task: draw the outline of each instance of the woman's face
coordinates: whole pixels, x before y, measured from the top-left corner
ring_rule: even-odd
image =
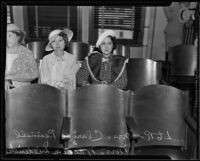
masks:
[[[51,45],[55,52],[56,51],[64,51],[65,46],[65,42],[62,36],[57,36],[53,42],[52,41]]]
[[[104,56],[106,57],[110,56],[111,53],[113,49],[113,43],[110,37],[106,37],[102,42],[100,45],[100,48]]]
[[[20,44],[18,42],[19,40],[19,36],[12,32],[7,32],[7,47],[12,48],[10,47],[14,47]]]

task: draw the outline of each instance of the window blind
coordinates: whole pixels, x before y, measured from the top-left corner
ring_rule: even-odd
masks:
[[[142,11],[141,7],[129,6],[95,6],[95,29],[109,29],[126,30],[133,31],[133,39],[138,39],[138,34],[141,28],[141,17]]]
[[[77,12],[77,7],[75,6],[28,6],[28,13],[29,25],[29,29],[30,37],[33,38],[42,38],[44,39],[48,37],[48,35],[52,30],[60,28],[60,29],[65,28],[70,28],[74,33],[73,39],[76,39],[77,35],[76,31],[78,26],[77,21],[78,17]]]

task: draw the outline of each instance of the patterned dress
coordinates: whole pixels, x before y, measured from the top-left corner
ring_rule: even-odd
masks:
[[[10,52],[8,48],[7,50],[6,61],[6,70],[5,74],[8,75],[17,75],[17,74],[25,76],[23,77],[29,79],[34,79],[38,77],[39,77],[39,72],[36,61],[35,60],[33,52],[27,48],[21,45],[14,50],[15,51]],[[12,81],[12,84],[16,87],[18,87],[30,84],[30,82],[26,82]]]
[[[87,57],[85,61],[82,62],[82,65],[80,69],[77,74],[77,83],[79,86],[83,86],[83,85],[88,83],[93,84],[101,84],[105,82],[105,84],[113,85],[114,86],[120,89],[126,89],[127,83],[127,74],[126,65],[127,59],[121,56],[114,55],[110,57],[108,58],[110,59],[104,59],[101,55],[100,53],[94,53]]]

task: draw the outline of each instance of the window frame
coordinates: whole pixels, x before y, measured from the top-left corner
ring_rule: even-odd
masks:
[[[48,36],[44,37],[40,36],[40,34],[37,38],[37,36],[33,37],[33,35],[31,38],[30,31],[30,27],[28,19],[28,7],[30,7],[29,5],[25,6],[24,5],[23,12],[24,16],[25,28],[27,32],[28,37],[29,37],[26,41],[26,42],[33,41],[41,41],[45,40],[45,42],[48,38]],[[81,18],[80,14],[81,16],[80,7],[78,6],[64,6],[69,8],[67,9],[70,13],[71,8],[69,7],[77,7],[76,10],[77,17],[76,22],[76,29],[75,29],[72,31],[77,33],[73,33],[78,37],[76,37],[75,40],[73,36],[73,40],[75,41],[80,41],[82,37],[81,38],[82,33],[81,28]],[[67,18],[66,23],[67,23],[66,27],[69,28],[72,26],[70,20],[70,15],[66,15]],[[50,5],[46,5],[42,6],[42,5],[37,6],[39,7],[43,7],[47,6],[48,7],[53,7]],[[32,5],[31,7],[35,7],[38,5]],[[60,7],[59,5],[57,6],[53,6],[56,7]],[[52,26],[54,25],[50,26],[50,27],[54,27]],[[51,31],[54,29],[50,30]],[[72,14],[71,12],[70,14]],[[62,26],[61,28],[63,28]],[[39,20],[38,21],[39,23]]]
[[[130,46],[142,46],[143,42],[144,27],[145,19],[145,7],[141,7],[141,14],[139,31],[140,32],[138,36],[138,39],[136,41],[133,39],[117,39],[117,43],[120,44]],[[95,19],[94,21],[95,17],[95,6],[91,6],[90,11],[89,24],[90,22],[89,27],[90,25],[89,32],[89,43],[91,44],[95,44],[98,38],[98,29],[95,29]]]

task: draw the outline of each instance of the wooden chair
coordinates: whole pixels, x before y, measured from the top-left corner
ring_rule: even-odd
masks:
[[[170,63],[170,75],[171,77],[176,76],[195,76],[195,72],[197,67],[197,48],[193,45],[177,45],[175,46],[170,48],[168,54],[168,60]]]
[[[197,135],[193,133],[193,139],[193,143],[190,142],[190,146],[187,139],[192,139],[187,137],[190,125],[188,127],[185,121],[187,117],[187,123],[190,122],[191,117],[188,114],[188,95],[184,92],[178,89],[171,86],[161,85],[148,85],[134,92],[132,99],[131,114],[135,121],[137,125],[138,129],[140,133],[140,138],[136,144],[134,144],[134,155],[148,155],[153,154],[155,158],[160,155],[164,155],[169,157],[171,159],[191,159],[195,156],[192,156],[192,151],[188,147],[195,149],[197,139]]]
[[[193,45],[187,45],[183,44],[185,45],[177,45],[173,47],[170,48],[168,54],[168,61],[170,65],[168,81],[169,85],[173,86],[182,90],[189,90],[190,100],[191,104],[190,111],[192,116],[196,117],[198,116],[195,116],[197,112],[196,102],[197,102],[196,98],[198,85],[197,86],[198,80],[197,71],[197,48]]]
[[[45,41],[31,41],[33,42],[28,42],[26,45],[34,54],[35,59],[38,60],[42,59],[45,55],[45,49],[47,42]]]
[[[6,94],[6,102],[5,100],[6,108],[6,148],[8,153],[15,154],[51,154],[62,153],[63,145],[60,139],[61,135],[61,130],[63,118],[66,112],[65,107],[67,105],[65,101],[65,95],[60,90],[55,88],[48,85],[38,84],[34,84],[26,86],[16,88],[9,90]]]
[[[87,43],[81,42],[70,42],[68,49],[68,52],[74,55],[75,55],[77,61],[83,61],[90,51],[90,47]]]
[[[38,68],[40,68],[40,63],[45,55],[47,55],[47,51],[46,53],[45,49],[47,42],[45,41],[32,41],[30,42],[29,42],[25,45],[33,52],[34,56],[34,57],[36,61]],[[40,83],[40,77],[35,79],[30,83],[34,84],[32,83]],[[48,53],[49,55],[49,52]]]
[[[115,47],[117,48],[114,50],[114,55],[120,55],[125,57],[128,58],[130,57],[130,47],[123,45],[119,44]]]
[[[128,97],[129,93],[111,86],[107,85],[90,85],[80,88],[69,95],[69,110],[68,117],[63,118],[66,124],[63,124],[62,133],[62,138],[66,143],[66,147],[67,151],[71,150],[73,154],[98,155],[102,154],[106,155],[123,154],[128,154],[131,142],[130,141],[128,127],[126,120],[126,110],[128,103]],[[70,124],[70,129],[68,128]],[[131,136],[136,136],[132,134]],[[134,129],[131,131],[134,132]],[[131,120],[128,121],[131,122]]]
[[[155,61],[150,59],[139,58],[135,58],[133,59],[129,59],[129,61],[127,65],[128,83],[127,88],[130,90],[134,91],[143,87],[144,86],[152,84],[159,84],[161,80],[162,76],[162,69],[159,63]]]

